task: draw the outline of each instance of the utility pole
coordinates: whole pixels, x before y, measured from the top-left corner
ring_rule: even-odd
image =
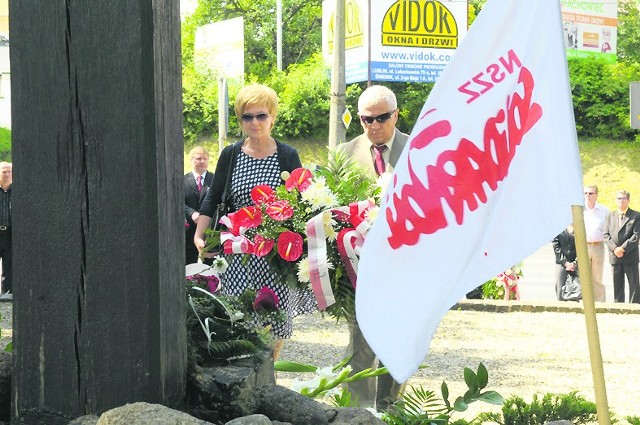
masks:
[[[329,149],[334,150],[338,144],[345,142],[346,129],[342,121],[342,115],[345,109],[346,101],[345,90],[346,92],[345,75],[345,0],[336,0],[334,19],[333,58],[330,101]]]
[[[282,65],[282,0],[276,0],[276,22],[277,54],[277,67],[278,71],[282,71],[283,66]]]

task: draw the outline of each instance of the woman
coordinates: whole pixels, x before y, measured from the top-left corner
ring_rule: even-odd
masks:
[[[577,276],[578,274],[576,255],[575,239],[572,225],[569,225],[564,231],[554,238],[553,245],[556,261],[556,291],[557,299],[563,301],[567,300],[563,291],[568,275]]]
[[[281,176],[282,171],[291,171],[302,166],[299,156],[295,149],[274,139],[270,134],[276,119],[278,100],[275,91],[266,86],[256,84],[243,87],[237,95],[234,109],[243,133],[247,137],[234,145],[225,147],[220,155],[212,185],[205,198],[201,207],[194,242],[200,252],[205,247],[204,232],[209,226],[216,207],[220,203],[226,180],[227,170],[232,167],[230,196],[232,211],[253,204],[249,192],[257,185],[267,184],[275,189],[283,183]],[[279,299],[279,309],[286,314],[286,323],[272,323],[272,332],[277,339],[274,349],[274,360],[277,360],[284,338],[291,337],[293,317],[316,310],[316,302],[310,289],[300,290],[276,282],[276,276],[271,272],[265,259],[251,256],[246,264],[241,263],[242,257],[236,254],[222,278],[224,291],[237,297],[250,287],[259,290],[266,285],[275,292]],[[236,156],[232,166],[232,155]]]

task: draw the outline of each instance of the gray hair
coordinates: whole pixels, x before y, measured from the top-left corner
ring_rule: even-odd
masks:
[[[362,92],[358,100],[358,109],[359,113],[366,108],[383,102],[387,104],[390,110],[397,110],[397,100],[395,94],[387,87],[380,85],[373,85]]]

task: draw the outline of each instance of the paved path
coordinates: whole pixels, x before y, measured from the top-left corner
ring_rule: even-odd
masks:
[[[550,301],[555,300],[555,256],[553,250],[552,244],[548,243],[523,261],[523,277],[520,283],[520,293],[522,301]],[[606,291],[606,302],[613,302],[612,272],[605,252],[605,261],[603,277],[603,281]]]

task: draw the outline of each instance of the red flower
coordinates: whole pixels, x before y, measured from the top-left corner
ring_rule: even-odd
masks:
[[[278,242],[278,252],[281,257],[287,261],[292,262],[297,260],[301,257],[303,250],[303,239],[301,235],[297,233],[290,231],[286,231],[279,235]]]
[[[263,257],[267,255],[272,249],[274,245],[274,239],[265,238],[261,235],[257,235],[254,237],[253,248],[253,254],[259,257]]]
[[[243,227],[247,229],[257,227],[262,223],[262,214],[260,208],[253,206],[248,206],[240,209],[234,214],[233,219],[234,228]]]
[[[297,188],[300,192],[304,192],[308,188],[312,181],[312,174],[310,170],[303,168],[297,168],[291,172],[290,177],[286,180],[285,185],[286,188],[289,192],[295,188]]]
[[[211,276],[202,276],[206,281],[206,285],[209,292],[214,293],[219,289],[220,280],[217,276],[213,275],[209,275]]]
[[[251,198],[256,206],[264,203],[269,204],[275,200],[275,193],[271,187],[267,185],[260,185],[253,188],[251,192]]]
[[[278,200],[270,204],[266,209],[266,214],[273,219],[277,221],[283,221],[288,219],[292,217],[294,213],[293,209],[287,200]]]
[[[277,311],[279,302],[279,298],[278,297],[273,290],[265,286],[257,292],[253,305],[254,310],[257,312],[263,310],[273,311]]]

